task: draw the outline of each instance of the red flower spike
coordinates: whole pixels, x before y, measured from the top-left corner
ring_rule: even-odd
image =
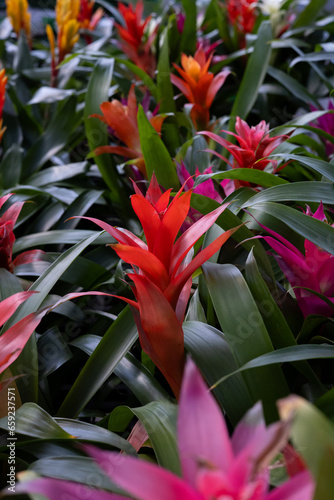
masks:
[[[239,41],[241,48],[245,48],[245,35],[252,32],[257,18],[257,14],[256,10],[257,2],[256,0],[227,0],[227,9],[228,17],[230,25],[235,28],[239,36]]]
[[[125,22],[125,26],[123,26],[116,24],[120,38],[119,46],[128,57],[133,62],[140,68],[147,72],[150,76],[154,76],[156,65],[155,58],[151,50],[152,45],[156,34],[156,29],[151,36],[146,36],[145,32],[151,16],[142,21],[143,11],[144,9],[143,0],[139,0],[134,10],[132,5],[127,6],[121,3],[118,4],[118,8],[123,17]]]
[[[238,228],[227,231],[204,249],[192,260],[190,252],[195,243],[212,225],[229,204],[222,205],[213,212],[204,216],[189,229],[175,242],[178,233],[188,214],[190,206],[191,189],[183,194],[183,186],[168,206],[171,189],[162,194],[154,173],[145,197],[137,187],[136,192],[131,198],[132,205],[142,225],[147,241],[147,245],[129,231],[113,228],[104,222],[89,218],[114,237],[120,244],[110,245],[122,259],[133,266],[134,273],[127,274],[133,281],[132,289],[137,302],[123,299],[131,305],[138,330],[142,348],[150,357],[163,374],[173,390],[175,395],[178,396],[184,362],[182,323],[191,291],[192,275],[201,265],[220,249],[222,245]]]

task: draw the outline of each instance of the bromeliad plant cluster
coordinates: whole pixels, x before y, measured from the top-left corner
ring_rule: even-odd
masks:
[[[113,2],[105,0],[55,0],[54,10],[43,11],[30,0],[6,0],[6,11],[0,25],[0,359],[1,497],[15,494],[56,498],[239,500],[332,500],[334,455],[333,404],[334,220],[334,167],[333,68],[334,19],[332,1],[210,0],[203,2]],[[15,395],[15,460],[8,446],[8,393]]]

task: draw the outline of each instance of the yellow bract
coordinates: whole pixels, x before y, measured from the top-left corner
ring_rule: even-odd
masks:
[[[196,81],[198,81],[201,75],[201,67],[199,63],[191,56],[187,56],[184,54],[182,54],[182,65],[187,74],[191,77]]]
[[[31,37],[31,24],[30,26],[31,15],[28,11],[29,6],[27,0],[6,0],[7,14],[10,20],[14,30],[18,36],[22,30],[24,30],[29,41],[30,41]]]
[[[80,26],[79,22],[75,19],[70,19],[63,25],[60,33],[59,40],[59,59],[60,61],[64,58],[66,54],[70,53],[72,49],[75,44],[79,39],[79,33],[78,33]]]
[[[72,19],[76,20],[78,17],[80,9],[80,0],[57,0],[56,9],[56,21],[59,28],[65,25],[68,21]]]

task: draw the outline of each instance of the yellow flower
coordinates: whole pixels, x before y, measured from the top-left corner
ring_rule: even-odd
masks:
[[[14,30],[18,37],[23,29],[27,37],[29,43],[31,46],[31,15],[28,11],[29,6],[27,0],[6,0],[7,14],[10,20]]]

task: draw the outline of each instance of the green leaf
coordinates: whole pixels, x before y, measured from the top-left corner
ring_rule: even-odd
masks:
[[[153,81],[147,73],[132,62],[126,59],[123,59],[119,57],[115,57],[115,61],[120,64],[122,64],[132,71],[132,72],[140,78],[145,86],[149,91],[156,101],[158,101],[158,97],[157,88]]]
[[[64,252],[56,261],[52,263],[44,273],[33,284],[29,289],[40,292],[30,297],[25,303],[21,305],[4,326],[3,332],[18,321],[39,308],[53,287],[65,271],[87,246],[96,239],[100,233],[97,233]],[[17,384],[19,388],[21,397],[24,400],[37,401],[38,379],[38,364],[36,344],[34,336],[32,336],[27,343],[19,357],[11,366],[11,370],[13,375],[25,373],[24,380],[18,380]]]
[[[89,145],[91,151],[94,151],[97,147],[109,144],[108,143],[107,129],[106,125],[96,118],[89,118],[93,114],[100,114],[100,106],[103,102],[108,100],[108,95],[113,73],[114,63],[114,59],[101,58],[97,61],[89,81],[88,86],[85,103],[84,114],[84,121],[86,134]],[[124,204],[123,191],[117,171],[112,161],[112,156],[104,153],[103,155],[95,156],[94,160],[97,165],[106,184],[110,190],[113,201],[122,206]]]
[[[287,181],[270,173],[254,169],[242,168],[232,169],[225,172],[217,172],[210,174],[201,175],[196,178],[195,183],[195,187],[205,181],[209,179],[215,179],[219,180],[224,179],[234,179],[241,180],[253,183],[260,186],[269,187],[285,184],[287,184]]]
[[[73,439],[73,436],[66,431],[44,410],[34,403],[25,403],[15,411],[15,433],[42,439]],[[0,420],[0,428],[7,430],[8,428],[8,424],[7,417],[5,417]]]
[[[99,426],[82,421],[56,417],[55,420],[60,427],[77,440],[82,441],[89,441],[91,442],[107,444],[125,451],[131,454],[135,454],[134,449],[130,443],[123,438],[112,432]]]
[[[18,239],[14,244],[13,253],[19,253],[30,248],[39,247],[42,245],[57,244],[75,244],[80,242],[84,239],[95,235],[96,239],[92,243],[100,245],[105,245],[112,242],[111,236],[106,233],[101,234],[101,231],[81,230],[56,230],[52,231],[48,231],[24,236]]]
[[[23,169],[26,176],[40,169],[49,159],[63,148],[65,147],[73,130],[76,123],[76,97],[73,96],[58,105],[57,109],[45,131],[35,143],[29,151],[23,161]]]
[[[188,54],[194,54],[196,49],[197,37],[197,18],[196,3],[193,2],[193,0],[181,0],[182,5],[185,13],[185,19],[181,42],[181,52],[184,52]]]
[[[294,78],[289,75],[283,71],[276,68],[270,66],[268,69],[268,73],[271,77],[275,79],[289,91],[294,96],[304,102],[307,106],[311,103],[318,108],[320,107],[318,102],[312,94],[300,83]]]
[[[328,0],[311,0],[306,6],[306,7],[301,10],[299,16],[297,16],[293,25],[293,28],[298,28],[302,26],[308,26],[314,22],[319,12],[326,4]]]
[[[327,446],[324,452],[321,460],[319,465],[319,469],[315,494],[314,495],[313,500],[331,500],[333,495],[334,487],[334,477],[333,473],[334,461],[334,443]]]
[[[161,48],[157,68],[157,89],[158,101],[160,105],[159,110],[160,113],[174,113],[176,110],[173,89],[170,78],[170,65],[169,56],[168,33],[168,28],[166,28],[165,33],[163,44]]]
[[[257,39],[255,43],[253,52],[249,59],[232,109],[229,130],[234,129],[235,118],[238,116],[243,119],[246,119],[248,114],[251,110],[256,100],[259,89],[262,84],[266,74],[271,54],[271,45],[272,33],[270,21],[265,21],[261,23],[258,32]]]
[[[267,286],[260,273],[256,262],[254,258],[252,249],[247,260],[245,268],[246,274],[246,281],[255,300],[273,344],[276,349],[297,345],[297,342],[284,316],[274,300]],[[319,381],[307,363],[299,363],[294,366],[311,381],[319,385]]]
[[[60,101],[62,101],[75,93],[75,89],[60,89],[51,87],[41,86],[34,95],[32,99],[27,103],[29,105],[43,103],[54,103]]]
[[[303,181],[301,182],[296,182],[279,186],[275,186],[270,188],[257,194],[244,203],[241,208],[247,208],[245,207],[255,206],[260,203],[279,201],[279,202],[286,201],[302,201],[319,203],[322,201],[323,203],[334,204],[334,187],[331,183],[311,181]]]
[[[10,148],[6,150],[3,156],[2,160],[0,164],[0,183],[1,187],[5,189],[9,189],[18,184],[20,181],[22,166],[22,155],[23,151],[17,144],[13,144]]]
[[[287,225],[298,234],[311,241],[319,247],[333,254],[334,254],[334,229],[330,225],[326,223],[306,215],[290,207],[271,202],[266,202],[257,205],[255,210],[258,210],[273,216]],[[251,208],[249,212],[253,213],[253,208]]]
[[[35,174],[28,178],[26,182],[31,185],[40,187],[45,186],[71,178],[86,172],[88,166],[88,162],[84,161],[84,162],[73,163],[65,165],[51,167],[44,170]]]
[[[330,180],[334,182],[334,173],[333,164],[313,157],[304,156],[291,154],[275,154],[271,156],[276,157],[284,158],[285,161],[292,160],[297,161],[302,164],[318,172]]]
[[[136,327],[129,306],[127,306],[110,327],[104,335],[101,341],[88,360],[78,376],[60,408],[58,412],[58,416],[68,416],[73,417],[77,416],[96,392],[113,372],[118,363],[128,351],[136,340],[138,335]]]
[[[118,378],[130,388],[133,393],[143,405],[156,400],[170,399],[168,395],[161,387],[156,380],[146,368],[129,353],[127,353],[120,361],[115,369],[115,373]],[[72,345],[81,349],[89,355],[91,355],[101,340],[101,338],[96,335],[83,335],[71,342]]]
[[[120,488],[113,484],[106,474],[102,470],[91,458],[80,456],[55,456],[48,458],[43,458],[34,462],[29,466],[29,470],[43,476],[69,481],[73,481],[82,484],[90,486],[93,488],[97,486],[101,489],[117,493],[122,491]]]
[[[242,243],[242,246],[249,251],[254,247],[254,253],[259,263],[270,277],[272,274],[272,270],[270,262],[265,250],[264,249],[262,244],[257,240],[245,241],[254,236],[253,232],[249,230],[246,226],[242,226],[232,236],[235,241]],[[191,206],[204,215],[211,212],[219,207],[219,203],[207,197],[197,194],[193,194],[191,198]],[[226,231],[227,230],[235,227],[241,224],[243,222],[233,213],[227,207],[215,222]]]
[[[209,385],[211,385],[224,373],[229,373],[236,370],[237,365],[229,347],[222,332],[209,325],[204,324],[197,321],[188,321],[183,324],[184,338],[186,350],[190,353],[196,364],[202,372]],[[233,383],[227,383],[217,387],[214,392],[218,400],[231,421],[232,425],[236,425],[245,413],[252,405],[252,400],[248,390],[242,377],[229,379]]]
[[[252,359],[274,350],[267,331],[253,297],[241,273],[235,266],[228,264],[222,265],[207,263],[202,266],[204,275],[217,316],[228,344],[239,367]],[[244,374],[245,380],[255,404],[259,399],[263,401],[266,419],[271,420],[277,419],[277,415],[275,403],[277,399],[288,393],[288,388],[280,367],[266,367],[253,372]]]
[[[287,134],[293,131],[297,127],[302,127],[302,126],[315,121],[322,116],[323,116],[329,112],[326,110],[319,111],[315,111],[308,113],[303,114],[287,122],[283,125],[276,127],[270,131],[271,135],[274,136],[274,135]]]
[[[290,435],[294,446],[301,454],[318,484],[321,475],[326,451],[330,449],[332,456],[334,447],[334,426],[317,408],[307,401],[296,396],[291,396],[279,403],[279,409],[281,416],[285,419],[293,417]],[[325,498],[331,499],[331,496],[321,497],[317,496],[318,500]]]
[[[166,401],[159,401],[150,403],[143,407],[131,409],[132,411],[139,419],[142,423],[149,437],[156,455],[158,464],[178,475],[182,475],[181,474],[176,435],[177,405],[171,403]]]
[[[293,346],[280,349],[257,357],[241,366],[235,371],[223,377],[214,384],[213,387],[217,386],[221,383],[226,381],[230,377],[242,372],[252,369],[288,362],[304,361],[314,359],[330,359],[334,358],[334,346],[328,345],[320,345],[316,344],[308,345],[300,344],[302,345]]]
[[[179,185],[178,177],[176,172],[176,168],[163,142],[149,121],[141,105],[139,105],[138,116],[138,124],[140,143],[144,158],[148,177],[150,179],[154,171],[159,184],[167,189],[170,188],[178,189]]]

